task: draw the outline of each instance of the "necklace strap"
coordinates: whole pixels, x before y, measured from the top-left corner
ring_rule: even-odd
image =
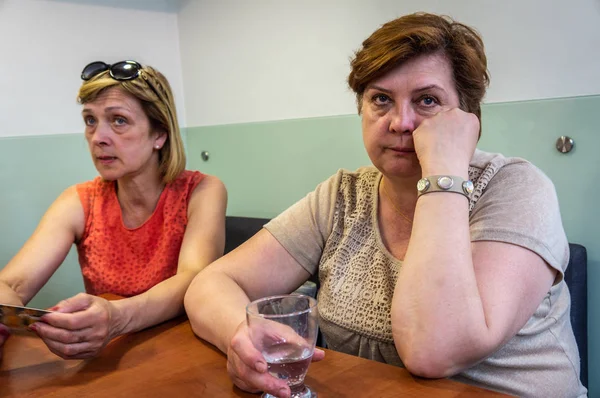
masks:
[[[400,210],[396,205],[389,194],[384,183],[384,179],[382,176],[381,183],[382,189],[384,193],[384,194],[388,199],[396,212],[405,219],[408,223],[412,225],[413,221],[401,211]]]

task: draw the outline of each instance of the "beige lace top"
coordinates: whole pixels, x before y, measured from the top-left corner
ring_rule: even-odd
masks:
[[[522,159],[510,158],[477,150],[471,162],[468,175],[476,187],[469,200],[471,241],[486,240],[501,241],[525,247],[540,255],[549,265],[558,271],[556,282],[536,311],[520,332],[498,351],[478,364],[453,377],[460,381],[519,396],[586,396],[586,391],[579,381],[579,357],[569,318],[570,297],[562,276],[568,262],[569,252],[554,188],[551,182],[541,171]],[[403,263],[392,256],[382,243],[378,223],[378,186],[382,175],[373,166],[350,172],[342,170],[321,184],[312,192],[269,223],[265,227],[308,272],[318,272],[321,286],[318,295],[320,326],[329,348],[339,351],[399,366],[402,362],[394,346],[391,322],[391,305],[397,275]]]

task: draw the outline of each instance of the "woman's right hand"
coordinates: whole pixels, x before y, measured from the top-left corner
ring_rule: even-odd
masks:
[[[242,390],[254,393],[262,391],[267,392],[280,398],[286,398],[290,396],[290,390],[285,381],[276,378],[270,375],[267,371],[267,364],[261,352],[255,348],[250,338],[248,327],[244,320],[238,327],[229,345],[227,353],[227,371],[234,384]]]
[[[9,337],[10,333],[9,329],[5,326],[1,324],[0,325],[0,360],[2,360],[3,352],[3,348],[4,344]]]
[[[413,135],[415,150],[423,172],[423,177],[440,174],[450,174],[468,178],[468,167],[476,147],[480,124],[478,118],[474,114],[466,112],[458,108],[454,108],[440,112],[433,116],[422,121],[420,125],[414,130]]]
[[[290,389],[286,382],[270,375],[267,370],[268,370],[266,361],[261,352],[257,350],[251,340],[248,327],[246,322],[242,322],[238,327],[229,345],[227,352],[228,361],[227,366],[228,373],[234,384],[242,390],[254,393],[262,391],[266,392],[279,398],[286,398],[290,397]],[[313,362],[322,360],[325,354],[323,350],[315,349],[312,359]]]

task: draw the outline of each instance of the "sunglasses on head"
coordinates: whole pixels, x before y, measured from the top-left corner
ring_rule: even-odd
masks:
[[[151,82],[151,77],[146,73],[142,75],[143,66],[138,62],[130,60],[124,60],[111,65],[101,61],[93,62],[85,66],[81,74],[81,79],[85,81],[91,80],[95,76],[108,70],[112,79],[119,81],[126,81],[135,79],[141,76],[150,88],[159,99],[161,101],[167,105],[167,109],[172,119],[173,118],[172,113],[165,96],[160,93],[155,84]],[[160,83],[156,84],[160,87]]]
[[[121,61],[111,65],[101,61],[93,62],[85,66],[81,74],[81,80],[87,81],[99,74],[108,70],[111,77],[116,80],[121,81],[125,81],[134,79],[140,76],[140,72],[143,68],[142,65],[135,61],[127,60],[125,61]]]
[[[142,75],[143,66],[135,61],[128,60],[124,61],[121,61],[111,65],[101,61],[92,62],[85,67],[84,68],[81,74],[81,79],[85,81],[91,80],[95,76],[108,70],[112,79],[119,81],[126,81],[135,79],[141,76],[159,99],[166,102],[155,85],[151,80],[147,73]],[[158,87],[160,88],[160,83],[158,83]]]

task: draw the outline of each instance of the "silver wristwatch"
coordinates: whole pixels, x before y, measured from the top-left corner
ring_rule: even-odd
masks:
[[[418,181],[417,186],[418,196],[428,193],[435,192],[452,192],[461,194],[468,198],[471,193],[473,192],[474,188],[473,182],[469,180],[465,180],[460,177],[447,175],[435,175],[422,178]]]

